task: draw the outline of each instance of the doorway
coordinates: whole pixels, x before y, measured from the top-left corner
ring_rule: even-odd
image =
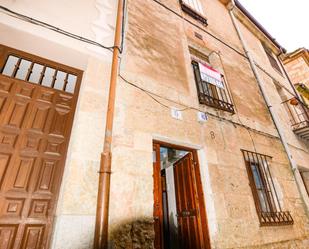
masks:
[[[154,174],[154,216],[155,238],[155,249],[208,249],[210,247],[207,223],[202,186],[196,150],[159,142],[154,142],[153,148],[154,160],[153,166]]]
[[[51,237],[53,222],[58,195],[64,169],[66,157],[82,74],[79,70],[30,54],[15,49],[0,45],[0,249],[34,249],[49,248],[49,242]]]

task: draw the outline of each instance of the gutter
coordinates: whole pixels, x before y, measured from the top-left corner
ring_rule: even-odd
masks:
[[[118,74],[118,69],[120,49],[122,26],[124,0],[118,0],[118,8],[117,13],[115,33],[113,54],[110,81],[108,101],[108,106],[106,120],[106,127],[105,132],[103,152],[101,153],[101,157],[99,175],[98,189],[97,204],[95,225],[94,244],[94,249],[108,249],[108,228],[109,212],[110,190],[110,185],[112,169],[111,161],[112,153],[112,139],[115,104],[116,89]]]
[[[234,5],[251,21],[268,39],[270,39],[277,48],[284,53],[288,52],[287,51],[286,49],[282,47],[270,33],[258,22],[256,18],[254,18],[244,6],[237,0],[231,0],[232,3],[233,1],[233,5]]]
[[[297,165],[293,157],[281,127],[276,114],[267,95],[265,88],[263,86],[263,82],[258,72],[258,70],[255,64],[252,56],[248,49],[247,45],[241,32],[234,14],[234,8],[237,7],[234,1],[235,0],[231,0],[230,4],[228,5],[228,9],[235,29],[237,33],[244,50],[247,56],[252,70],[264,100],[269,111],[276,129],[279,135],[282,144],[284,148],[288,158],[290,166],[292,171],[301,197],[306,210],[309,217],[309,197]]]

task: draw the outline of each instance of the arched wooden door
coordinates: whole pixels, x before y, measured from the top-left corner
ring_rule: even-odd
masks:
[[[81,71],[13,49],[0,45],[0,188],[0,249],[48,249],[57,199],[63,172],[66,155],[82,73]]]

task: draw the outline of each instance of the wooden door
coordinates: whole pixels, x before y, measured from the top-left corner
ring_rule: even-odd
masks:
[[[185,157],[182,158],[174,164],[174,178],[176,194],[177,219],[178,223],[178,234],[179,244],[181,247],[181,249],[197,249],[204,248],[203,241],[203,237],[200,232],[202,231],[201,224],[199,216],[200,210],[199,210],[197,189],[194,172],[194,167],[192,154],[188,153]]]
[[[80,72],[44,59],[27,54],[20,51],[0,46],[2,56],[0,66],[1,71],[0,80],[0,249],[48,249],[51,234],[55,209],[62,176],[78,93],[81,74]],[[67,88],[68,78],[74,73],[76,79],[74,87]],[[47,72],[54,72],[53,77]],[[39,79],[36,83],[33,78]],[[64,72],[67,77],[62,77]],[[30,68],[22,68],[28,65]],[[59,83],[60,79],[64,81]]]
[[[163,225],[163,212],[162,191],[162,181],[161,177],[160,160],[160,145],[158,144],[154,144],[153,147],[153,166],[154,194],[154,206],[153,210],[154,222],[155,238],[154,245],[155,249],[163,249],[164,247],[164,242],[163,237],[164,235],[163,230],[164,232]]]
[[[167,229],[164,229],[163,189],[165,180],[162,173],[166,170],[161,170],[160,147],[166,147],[188,151],[188,154],[174,163],[173,167],[174,174],[175,192],[177,212],[178,230],[178,234],[177,234],[179,249],[211,249],[210,245],[206,214],[205,210],[203,193],[199,168],[197,161],[197,154],[195,150],[191,150],[187,148],[172,145],[159,142],[155,142],[153,147],[154,159],[153,167],[154,173],[154,220],[155,238],[154,249],[169,249],[166,242],[169,238],[169,234],[165,234]]]

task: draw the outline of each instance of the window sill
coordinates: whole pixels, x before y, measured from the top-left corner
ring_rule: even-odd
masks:
[[[181,1],[181,8],[184,12],[200,22],[204,25],[207,26],[208,24],[207,19],[202,15],[196,11],[186,4]]]
[[[293,225],[294,223],[293,219],[289,211],[284,212],[282,211],[280,212],[262,212],[259,214],[260,224],[262,226],[276,226]]]

